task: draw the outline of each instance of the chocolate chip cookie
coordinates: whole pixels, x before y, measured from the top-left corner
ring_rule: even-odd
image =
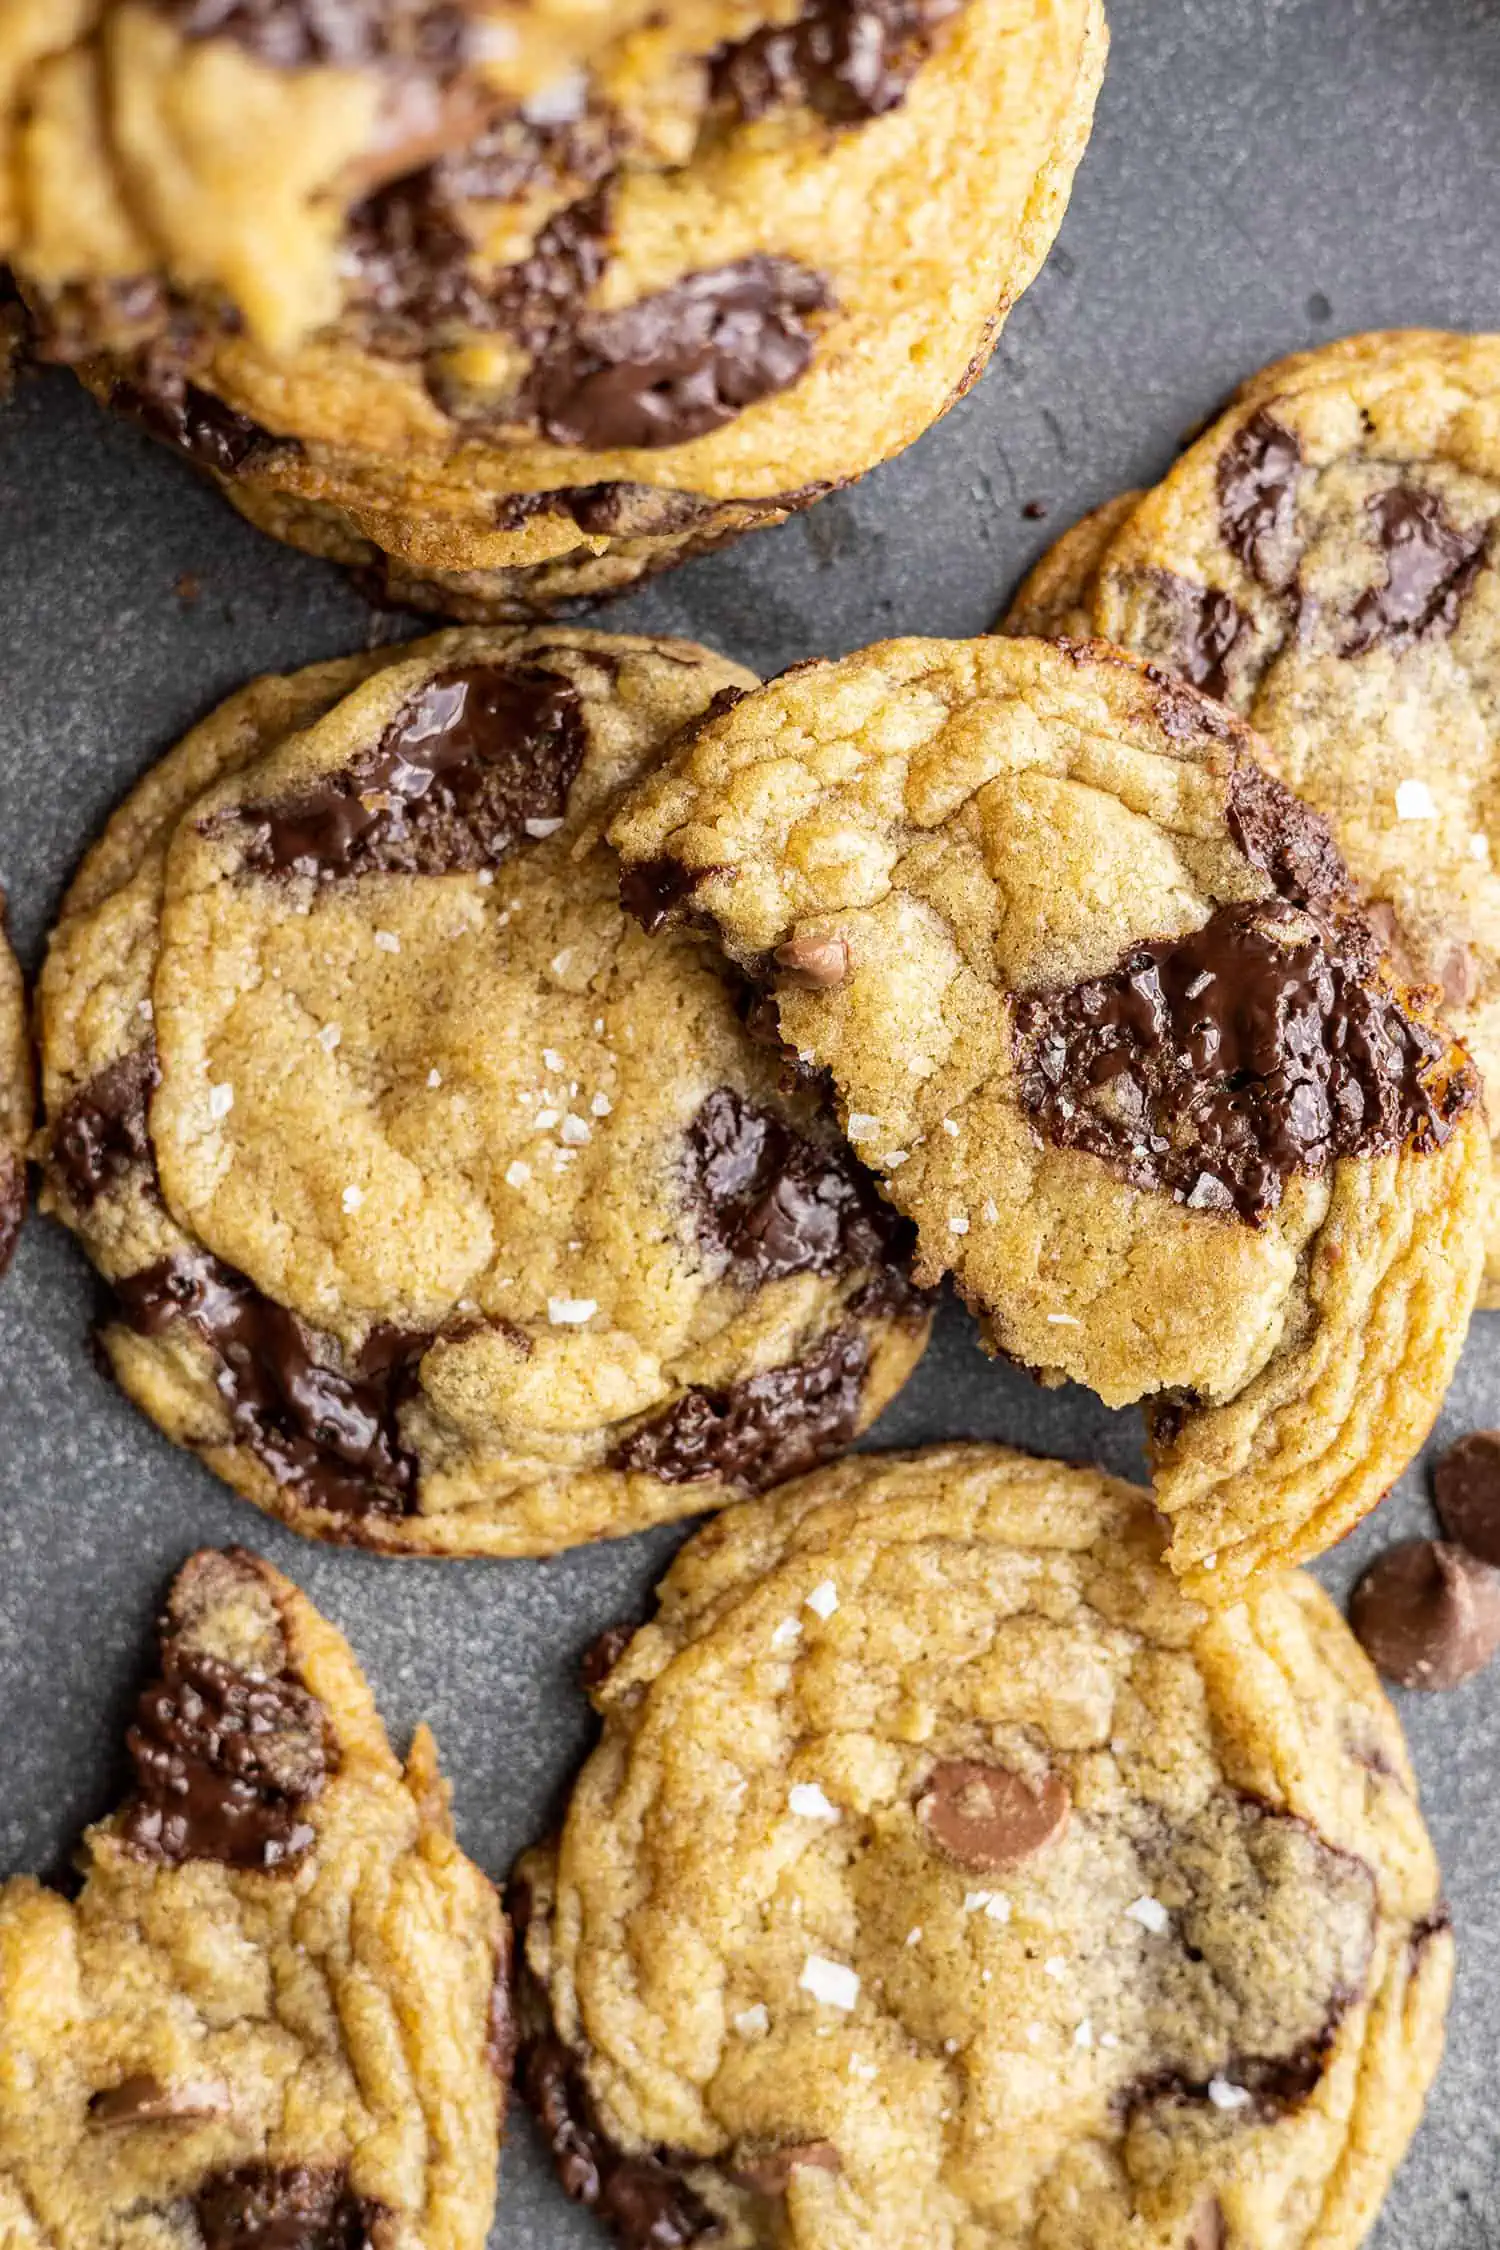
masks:
[[[250,1498],[312,1535],[415,1553],[536,1553],[695,1512],[814,1465],[867,1425],[921,1356],[930,1307],[907,1280],[904,1228],[844,1146],[816,1088],[752,1018],[749,988],[688,934],[653,943],[622,912],[602,821],[681,725],[753,685],[752,676],[691,644],[561,632],[467,632],[254,684],[198,728],[128,799],[72,886],[40,983],[47,1194],[112,1285],[115,1309],[102,1338],[117,1379],[146,1413]]]
[[[508,1933],[492,1886],[457,1848],[433,1739],[419,1728],[403,1771],[347,1644],[292,1585],[254,1555],[203,1551],[177,1575],[161,1622],[158,1673],[140,1695],[126,1739],[134,1779],[121,1809],[84,1836],[76,1901],[23,1876],[0,1886],[0,2238],[15,2250],[119,2250],[126,2244],[211,2250],[483,2250],[494,2204],[500,2131],[512,2057]]]
[[[1159,1503],[1173,1521],[1170,1562],[1202,1599],[1228,1599],[1259,1572],[1322,1551],[1378,1500],[1424,1438],[1457,1359],[1477,1284],[1490,1159],[1474,1069],[1384,960],[1325,826],[1257,762],[1258,739],[1217,702],[1100,644],[892,641],[836,663],[801,667],[690,733],[627,803],[611,830],[627,861],[626,899],[650,925],[691,917],[708,925],[774,1002],[783,1038],[833,1079],[848,1137],[919,1231],[919,1277],[951,1271],[993,1347],[1043,1375],[1086,1382],[1112,1404],[1148,1400]]]
[[[144,253],[119,246],[81,295],[64,254],[12,253],[49,353],[74,360],[98,395],[212,472],[242,511],[273,534],[373,572],[386,596],[477,621],[606,591],[815,500],[911,442],[973,382],[1055,235],[1089,129],[1106,46],[1100,0],[808,0],[792,22],[752,6],[756,27],[725,34],[713,0],[711,34],[690,65],[701,99],[658,101],[652,146],[578,86],[576,104],[490,118],[428,162],[387,169],[359,201],[321,196],[283,261],[252,260],[257,286],[307,252],[324,293],[298,322],[225,318],[221,296],[132,282]],[[278,81],[310,101],[341,72],[277,72],[223,37],[203,45],[236,89],[252,68],[276,146],[289,135],[326,180],[317,134],[275,104]],[[203,265],[218,258],[219,224],[186,197],[182,224],[210,230]],[[180,40],[141,0],[111,13]],[[256,241],[280,203],[251,201]],[[298,192],[289,160],[281,200]]]
[[[26,1157],[33,1124],[35,1095],[31,1044],[26,996],[20,970],[5,934],[5,898],[0,891],[0,1275],[9,1266],[25,1215],[27,1199]]]
[[[1255,377],[1153,493],[1128,495],[1076,528],[1024,587],[1006,629],[1096,632],[1182,672],[1247,716],[1273,748],[1279,772],[1326,817],[1406,979],[1440,989],[1448,1017],[1492,1086],[1500,1077],[1500,844],[1500,696],[1490,650],[1500,627],[1500,580],[1493,529],[1500,518],[1500,338],[1413,332],[1360,336],[1273,366]],[[1491,1221],[1482,1303],[1500,1303],[1500,1206]]]
[[[519,2077],[570,2191],[612,2224],[621,2243],[929,2250],[959,2242],[1099,2250],[1355,2250],[1402,2155],[1438,2061],[1453,1946],[1399,1728],[1369,1665],[1324,1593],[1300,1573],[1271,1578],[1244,1603],[1205,1613],[1161,1566],[1161,1525],[1146,1496],[1091,1472],[987,1448],[951,1446],[922,1455],[854,1458],[718,1520],[685,1548],[661,1589],[661,1606],[594,1690],[604,1735],[577,1782],[558,1843],[524,1860],[512,1893],[521,1955]]]

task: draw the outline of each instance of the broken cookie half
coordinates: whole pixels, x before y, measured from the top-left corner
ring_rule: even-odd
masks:
[[[699,921],[773,998],[783,1039],[833,1080],[848,1137],[918,1234],[918,1279],[951,1272],[993,1348],[1051,1380],[1080,1380],[1113,1405],[1147,1402],[1158,1503],[1173,1522],[1170,1564],[1203,1599],[1228,1599],[1260,1573],[1320,1553],[1377,1501],[1425,1438],[1461,1347],[1478,1280],[1490,1158],[1474,1068],[1433,1017],[1434,995],[1402,986],[1356,901],[1327,827],[1274,777],[1259,739],[1211,699],[1101,643],[901,641],[790,674],[691,730],[613,822],[629,902],[647,922]]]
[[[984,1446],[948,1446],[913,1455],[852,1458],[720,1517],[684,1549],[662,1587],[659,1611],[593,1678],[603,1737],[580,1773],[559,1837],[517,1872],[519,2079],[567,2189],[633,2250],[712,2242],[729,2250],[944,2250],[951,2244],[1047,2243],[1049,2250],[1354,2250],[1377,2210],[1437,2067],[1453,1945],[1399,1727],[1368,1663],[1322,1590],[1292,1572],[1213,1612],[1191,1601],[1161,1563],[1162,1525],[1147,1496],[1097,1474]]]
[[[23,1876],[0,1887],[0,2240],[12,2250],[482,2250],[493,2213],[500,2133],[511,2062],[508,1931],[492,1886],[456,1846],[432,1736],[419,1728],[403,1771],[347,1644],[286,1579],[249,1553],[201,1551],[177,1575],[161,1623],[157,1674],[139,1696],[126,1740],[135,1781],[120,1811],[86,1833],[76,1901]]]

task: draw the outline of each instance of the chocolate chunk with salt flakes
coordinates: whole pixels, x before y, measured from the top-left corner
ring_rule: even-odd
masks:
[[[571,787],[582,762],[586,740],[580,697],[569,681],[537,664],[479,665],[438,673],[410,697],[373,748],[297,797],[210,816],[208,831],[242,838],[243,864],[257,873],[334,879],[367,871],[436,874],[491,868],[564,818]]]
[[[627,2153],[608,2135],[578,2062],[555,2035],[548,2031],[528,2040],[521,2053],[519,2089],[538,2121],[564,2193],[590,2210],[611,2229],[623,2250],[680,2250],[720,2232],[713,2212],[658,2152]]]
[[[668,1485],[720,1480],[747,1493],[756,1493],[812,1468],[850,1442],[857,1429],[870,1355],[865,1338],[853,1327],[837,1329],[803,1359],[753,1375],[721,1391],[694,1387],[634,1430],[614,1449],[611,1466],[652,1475]]]
[[[111,1062],[65,1104],[52,1131],[51,1159],[72,1202],[86,1208],[106,1189],[140,1166],[149,1173],[155,1171],[148,1129],[148,1102],[160,1076],[154,1042],[149,1042]]]
[[[126,1741],[136,1774],[136,1790],[122,1817],[121,1836],[138,1856],[174,1864],[201,1858],[267,1874],[292,1866],[309,1851],[316,1835],[304,1812],[320,1795],[335,1760],[321,1706],[293,1677],[258,1678],[168,1636],[163,1644],[163,1676],[143,1691]]]
[[[385,2207],[351,2191],[345,2166],[273,2168],[265,2165],[248,2165],[214,2175],[197,2190],[193,2207],[205,2250],[376,2250]]]
[[[1500,1648],[1500,1573],[1457,1545],[1417,1538],[1396,1545],[1376,1560],[1356,1585],[1350,1603],[1350,1623],[1380,1673],[1401,1686],[1433,1690],[1452,1688],[1480,1671]]]
[[[1217,476],[1221,533],[1227,546],[1263,586],[1274,592],[1284,591],[1295,578],[1301,556],[1296,537],[1296,498],[1302,463],[1300,443],[1270,412],[1262,408],[1238,432],[1219,460]]]
[[[100,2128],[140,2123],[203,2120],[227,2115],[233,2105],[230,2089],[222,2079],[190,2078],[166,2084],[147,2072],[128,2077],[113,2087],[97,2092],[89,2102],[89,2123]]]
[[[735,2183],[767,2197],[784,2196],[795,2169],[809,2168],[836,2173],[842,2169],[841,2157],[834,2144],[826,2140],[784,2144],[753,2152],[743,2151],[736,2156],[729,2174]]]
[[[774,960],[788,982],[812,990],[830,989],[842,983],[848,974],[849,952],[847,940],[839,933],[799,932],[775,951]]]
[[[1437,1511],[1448,1536],[1486,1563],[1500,1568],[1500,1429],[1470,1432],[1441,1455],[1433,1470],[1432,1483]]]
[[[1019,1090],[1033,1126],[1056,1144],[1094,1154],[1137,1187],[1167,1192],[1191,1208],[1229,1213],[1258,1224],[1278,1206],[1290,1176],[1402,1144],[1426,1150],[1446,1140],[1456,1116],[1478,1097],[1476,1076],[1464,1067],[1440,1081],[1443,1044],[1374,981],[1375,949],[1362,923],[1332,924],[1280,900],[1218,907],[1193,934],[1137,945],[1111,975],[1018,1000],[1014,1016]]]
[[[883,115],[901,103],[915,74],[933,50],[944,26],[960,12],[964,0],[811,0],[790,24],[764,26],[737,43],[721,48],[711,61],[711,93],[744,121],[753,121],[780,107],[803,106],[834,122],[854,122]]]
[[[926,1835],[956,1864],[976,1872],[998,1872],[1021,1863],[1058,1838],[1067,1826],[1071,1807],[1069,1791],[1059,1775],[1049,1773],[1037,1789],[1007,1768],[968,1760],[948,1760],[935,1766],[916,1802],[917,1819]]]
[[[726,1259],[729,1276],[742,1287],[753,1287],[800,1271],[831,1275],[887,1262],[901,1222],[841,1147],[827,1148],[801,1136],[775,1112],[726,1087],[711,1093],[694,1117],[686,1135],[685,1183],[699,1241],[712,1255]]]
[[[525,386],[525,404],[553,443],[604,450],[679,445],[721,427],[753,403],[789,387],[807,368],[815,342],[806,317],[833,302],[825,279],[787,258],[757,254],[726,266],[695,273],[634,304],[616,310],[579,312],[541,349]]]
[[[1340,652],[1353,658],[1382,645],[1400,648],[1422,638],[1450,635],[1483,563],[1489,527],[1461,528],[1453,522],[1440,498],[1412,486],[1397,485],[1374,497],[1367,505],[1385,568],[1385,582],[1360,595],[1352,610]]]
[[[189,1323],[214,1354],[216,1386],[229,1414],[234,1439],[250,1447],[280,1485],[296,1486],[306,1504],[355,1518],[406,1513],[413,1506],[419,1465],[401,1443],[397,1417],[427,1339],[380,1328],[371,1333],[358,1364],[348,1373],[327,1362],[337,1350],[228,1266],[203,1252],[174,1256],[113,1284],[125,1317],[141,1334],[157,1337],[179,1321]]]

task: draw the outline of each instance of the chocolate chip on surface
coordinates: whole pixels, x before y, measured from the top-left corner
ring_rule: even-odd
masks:
[[[1500,1648],[1500,1573],[1455,1544],[1419,1539],[1398,1543],[1375,1561],[1356,1585],[1350,1603],[1350,1620],[1356,1634],[1379,1671],[1400,1686],[1433,1690],[1452,1688],[1480,1671]]]
[[[789,982],[813,990],[834,988],[845,980],[849,968],[849,949],[847,940],[839,933],[800,932],[776,950],[774,959]]]
[[[230,2089],[223,2080],[208,2078],[187,2079],[166,2085],[149,2073],[139,2073],[95,2094],[89,2104],[90,2123],[100,2127],[178,2120],[201,2120],[227,2115],[232,2107]]]
[[[800,2167],[837,2172],[843,2167],[837,2147],[826,2139],[811,2142],[791,2143],[755,2152],[741,2152],[731,2167],[731,2176],[736,2183],[768,2197],[784,2196],[794,2170]]]
[[[1062,1834],[1070,1816],[1071,1798],[1062,1777],[1050,1773],[1035,1791],[1022,1777],[1005,1768],[968,1760],[942,1761],[932,1773],[916,1803],[917,1820],[934,1843],[960,1866],[979,1872],[997,1872],[1028,1859]]]
[[[1500,1567],[1500,1430],[1481,1430],[1468,1433],[1442,1455],[1433,1469],[1433,1492],[1438,1514],[1449,1537],[1487,1564]]]

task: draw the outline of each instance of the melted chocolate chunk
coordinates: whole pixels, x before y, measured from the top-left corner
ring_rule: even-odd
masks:
[[[560,337],[559,349],[566,350],[576,310],[602,274],[606,261],[610,222],[608,184],[555,214],[540,232],[527,258],[499,275],[494,303],[496,323],[512,330],[527,349],[540,355]],[[522,404],[522,411],[531,412],[531,400]]]
[[[181,369],[147,354],[134,381],[115,381],[110,392],[110,406],[161,442],[186,455],[195,464],[227,479],[265,452],[296,443],[277,438],[251,419],[188,380]]]
[[[153,0],[158,12],[167,15],[186,38],[231,38],[261,61],[285,69],[319,64],[342,67],[394,61],[440,74],[459,66],[467,53],[472,16],[460,0]]]
[[[680,2250],[718,2231],[713,2213],[659,2154],[629,2155],[606,2132],[581,2071],[560,2039],[548,2031],[528,2042],[521,2057],[519,2088],[542,2128],[560,2184],[569,2197],[594,2212],[613,2231],[623,2250]]]
[[[1245,760],[1232,773],[1227,794],[1226,815],[1230,835],[1253,867],[1270,878],[1280,896],[1299,906],[1329,911],[1348,894],[1348,874],[1327,822],[1292,793],[1285,784],[1252,761]]]
[[[669,1485],[719,1480],[746,1493],[755,1493],[811,1469],[849,1443],[856,1433],[870,1356],[868,1345],[858,1329],[847,1327],[832,1332],[804,1359],[749,1377],[723,1390],[691,1388],[663,1412],[638,1427],[615,1449],[610,1465],[627,1471],[646,1473]]]
[[[798,105],[836,122],[854,122],[882,115],[900,104],[915,74],[933,50],[942,27],[960,10],[964,0],[809,0],[800,17],[789,25],[763,27],[742,41],[720,49],[711,66],[712,95],[746,121],[756,119],[779,107]]]
[[[1341,652],[1353,657],[1381,645],[1402,648],[1421,638],[1451,634],[1482,564],[1488,537],[1486,528],[1463,530],[1454,524],[1437,495],[1399,484],[1370,500],[1368,507],[1386,568],[1385,583],[1364,593],[1354,605]]]
[[[1221,534],[1227,546],[1263,586],[1278,593],[1287,589],[1295,579],[1300,558],[1296,535],[1296,498],[1302,463],[1299,441],[1263,408],[1244,425],[1219,460],[1218,477]]]
[[[73,1204],[86,1209],[103,1192],[138,1167],[155,1172],[148,1128],[148,1101],[160,1077],[154,1041],[113,1061],[66,1103],[59,1116],[52,1136],[52,1161]]]
[[[1444,1046],[1372,982],[1375,949],[1360,925],[1334,927],[1279,901],[1217,908],[1202,928],[1186,937],[1141,943],[1111,975],[1018,1001],[1015,1032],[1021,1103],[1037,1129],[1059,1145],[1088,1151],[1138,1187],[1165,1191],[1195,1209],[1229,1212],[1258,1223],[1279,1205],[1288,1176],[1406,1142],[1428,1149],[1445,1141],[1455,1116],[1477,1098],[1473,1074],[1458,1071],[1440,1089],[1428,1084]]]
[[[1197,585],[1162,570],[1150,575],[1168,614],[1172,641],[1171,660],[1178,671],[1208,694],[1225,700],[1230,696],[1230,662],[1252,631],[1250,621],[1229,595],[1218,589]]]
[[[843,1273],[885,1261],[900,1220],[842,1149],[825,1149],[799,1135],[775,1112],[722,1087],[705,1099],[686,1136],[685,1178],[700,1241],[712,1255],[724,1257],[730,1278],[746,1289],[796,1272]]]
[[[1284,2057],[1235,2056],[1213,2080],[1195,2080],[1167,2069],[1136,2081],[1122,2096],[1123,2105],[1129,2115],[1162,2102],[1207,2103],[1211,2100],[1210,2087],[1226,2083],[1250,2096],[1250,2107],[1243,2112],[1266,2122],[1300,2106],[1317,2090],[1322,2078],[1347,2001],[1322,2030]]]
[[[191,1651],[169,1637],[163,1647],[163,1677],[142,1692],[126,1742],[136,1774],[136,1791],[122,1818],[122,1838],[137,1855],[171,1864],[203,1858],[241,1869],[271,1872],[293,1865],[314,1842],[314,1830],[301,1813],[323,1790],[333,1758],[321,1706],[294,1678],[258,1678],[205,1653]]]
[[[205,2250],[376,2250],[376,2229],[384,2207],[350,2191],[345,2169],[271,2168],[254,2164],[216,2175],[197,2191],[195,2208]]]
[[[622,908],[650,935],[655,935],[672,917],[674,912],[692,893],[701,879],[713,870],[690,870],[671,858],[628,864],[621,872],[619,891]]]
[[[244,832],[244,864],[259,873],[313,875],[324,879],[369,871],[438,874],[496,866],[528,838],[560,822],[585,750],[585,732],[579,695],[569,682],[537,665],[483,665],[440,673],[419,689],[391,722],[376,747],[298,798],[214,817],[211,824]]]
[[[582,311],[541,350],[526,384],[526,404],[550,441],[595,450],[679,445],[721,427],[755,402],[789,387],[811,360],[814,339],[805,316],[830,306],[830,293],[822,277],[786,258],[760,255],[698,273],[618,311]]]
[[[180,1320],[189,1324],[214,1353],[216,1386],[227,1408],[235,1441],[251,1448],[280,1486],[296,1488],[304,1504],[355,1517],[404,1514],[414,1506],[419,1464],[400,1440],[398,1416],[425,1341],[381,1328],[373,1332],[353,1373],[342,1373],[315,1357],[315,1333],[225,1264],[202,1252],[172,1257],[113,1284],[125,1317],[140,1334],[158,1337]]]

